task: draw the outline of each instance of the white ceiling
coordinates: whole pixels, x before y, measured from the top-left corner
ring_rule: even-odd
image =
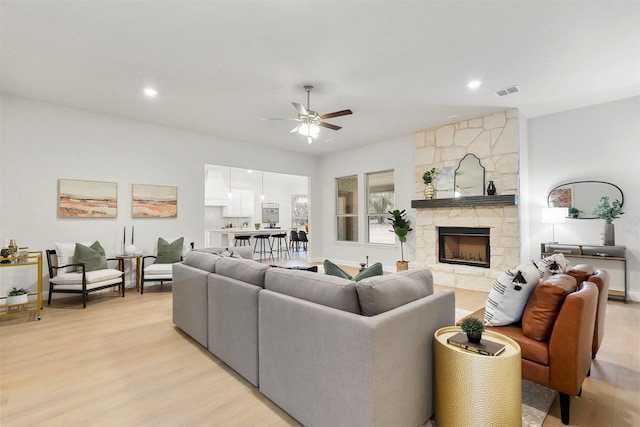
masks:
[[[264,144],[317,155],[412,134],[416,130],[516,107],[528,118],[640,94],[640,1],[592,0],[361,1],[312,1],[244,0],[228,1],[0,0],[1,92],[93,111],[220,136],[230,140]],[[355,114],[328,120],[344,129],[337,131],[322,129],[319,138],[310,147],[303,136],[288,134],[295,122],[260,120],[267,117],[296,118],[291,101],[306,104],[305,84],[312,84],[311,108],[321,114],[351,108]],[[522,92],[500,98],[493,92],[516,83]],[[160,91],[155,101],[141,95],[144,85],[152,85]],[[473,78],[484,82],[475,92],[465,86]]]

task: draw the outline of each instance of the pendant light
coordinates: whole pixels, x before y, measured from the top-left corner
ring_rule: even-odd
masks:
[[[264,171],[261,171],[261,197],[260,195],[261,200],[263,200],[265,199],[264,190]]]
[[[228,198],[231,199],[233,197],[231,189],[231,169],[229,166],[229,187]]]

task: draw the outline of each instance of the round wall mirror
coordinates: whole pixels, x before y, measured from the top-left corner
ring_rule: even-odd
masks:
[[[622,190],[614,184],[598,181],[577,181],[560,185],[551,190],[548,196],[548,207],[564,207],[569,208],[569,216],[574,218],[589,219],[598,218],[591,213],[600,202],[602,197],[608,196],[610,203],[617,199],[622,205],[624,201]]]

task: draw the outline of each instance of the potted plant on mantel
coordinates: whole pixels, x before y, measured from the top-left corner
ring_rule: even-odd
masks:
[[[23,288],[19,288],[13,287],[8,293],[6,303],[7,305],[16,304],[23,304],[28,302],[28,292]]]
[[[437,168],[434,167],[424,173],[422,178],[425,186],[424,191],[425,199],[432,199],[434,195],[435,191],[433,184],[433,180],[434,180],[438,172]]]
[[[604,239],[603,244],[606,246],[615,246],[615,230],[612,221],[624,213],[621,209],[621,202],[616,199],[610,205],[608,196],[602,196],[600,202],[591,213],[604,220],[605,220],[604,235]]]
[[[406,219],[406,210],[399,211],[397,208],[396,210],[387,212],[392,216],[387,219],[391,222],[392,227],[391,231],[395,233],[400,242],[401,248],[401,261],[396,261],[397,271],[408,270],[408,261],[404,261],[403,250],[403,243],[406,242],[407,236],[410,231],[412,231],[410,220]]]
[[[486,328],[480,319],[473,317],[468,317],[463,319],[460,325],[463,332],[466,333],[468,341],[474,343],[480,343],[482,334]]]

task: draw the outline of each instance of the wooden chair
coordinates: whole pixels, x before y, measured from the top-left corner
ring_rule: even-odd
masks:
[[[125,290],[123,260],[114,258],[108,258],[107,261],[118,261],[118,269],[104,269],[92,271],[86,271],[86,266],[82,263],[74,263],[63,265],[58,265],[58,258],[56,250],[46,250],[49,275],[49,286],[48,305],[51,305],[52,293],[73,293],[82,295],[83,308],[86,308],[89,293],[118,286],[121,290],[122,297],[125,297]],[[58,270],[67,268],[71,267],[74,271],[68,271],[58,274]]]

